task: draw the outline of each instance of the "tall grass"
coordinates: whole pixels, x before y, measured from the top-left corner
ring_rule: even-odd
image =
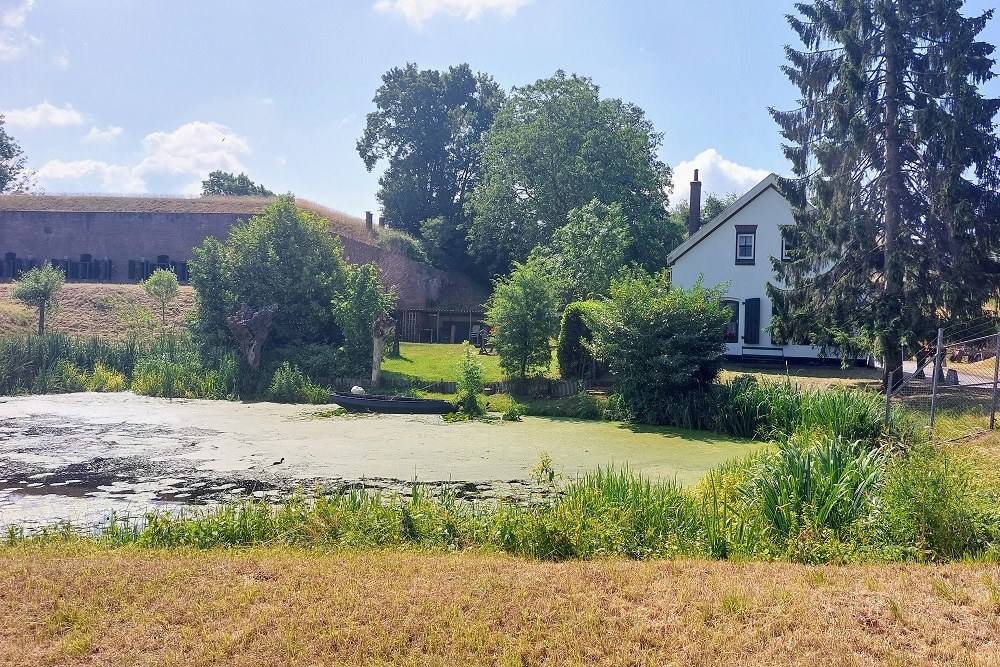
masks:
[[[662,409],[668,425],[686,429],[713,430],[738,437],[771,440],[787,438],[799,431],[818,432],[849,441],[859,441],[870,449],[888,442],[909,444],[916,439],[918,430],[902,411],[893,409],[886,424],[884,398],[875,392],[841,387],[822,389],[805,389],[788,381],[763,382],[750,375],[742,375],[729,382],[690,392],[667,401]]]
[[[118,341],[95,338],[81,339],[56,333],[43,335],[27,334],[9,334],[0,336],[0,394],[9,395],[28,393],[42,393],[52,390],[59,390],[60,364],[66,361],[85,373],[92,371],[97,364],[130,377],[137,361],[152,349],[152,343],[135,338]]]

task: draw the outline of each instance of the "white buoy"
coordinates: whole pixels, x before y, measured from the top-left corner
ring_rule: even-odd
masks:
[[[353,395],[365,395],[366,393],[363,387],[356,385],[351,388],[350,393]]]

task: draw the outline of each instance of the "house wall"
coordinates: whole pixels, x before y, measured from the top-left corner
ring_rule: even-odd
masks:
[[[767,332],[772,318],[772,305],[766,294],[766,283],[771,282],[777,284],[772,268],[771,258],[781,256],[780,227],[794,225],[794,220],[789,202],[773,187],[768,187],[718,227],[703,237],[675,262],[671,269],[672,284],[690,288],[701,276],[706,287],[727,284],[726,298],[740,301],[738,341],[726,344],[726,355],[735,358],[747,355],[813,360],[823,356],[821,348],[804,345],[775,345]],[[737,225],[757,225],[754,265],[738,265],[736,261]],[[758,345],[746,345],[744,341],[746,330],[746,300],[760,298],[760,340]]]

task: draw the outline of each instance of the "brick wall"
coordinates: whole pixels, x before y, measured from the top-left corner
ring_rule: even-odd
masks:
[[[21,259],[78,261],[82,254],[90,254],[95,261],[112,260],[114,268],[113,282],[128,282],[128,264],[130,260],[156,261],[158,256],[167,255],[171,261],[187,261],[193,258],[193,250],[210,235],[224,240],[235,221],[249,217],[247,212],[131,212],[11,210],[0,208],[0,260],[8,253],[14,253]],[[341,235],[347,260],[356,264],[374,262],[381,266],[385,285],[395,287],[401,309],[419,309],[433,307],[477,310],[487,297],[483,290],[463,276],[446,273],[396,253]]]

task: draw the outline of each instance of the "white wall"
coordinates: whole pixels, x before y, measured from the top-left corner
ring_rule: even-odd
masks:
[[[760,298],[760,343],[750,347],[765,348],[779,347],[772,342],[767,331],[772,319],[772,307],[766,293],[766,283],[777,283],[772,270],[771,257],[780,257],[781,251],[780,227],[794,225],[794,220],[790,205],[774,187],[768,187],[717,228],[703,236],[695,235],[693,246],[674,263],[671,270],[672,284],[690,288],[701,276],[706,287],[728,283],[726,297],[740,301],[739,342],[727,344],[727,355],[742,355],[746,320],[744,301],[750,298]],[[736,265],[736,225],[756,225],[755,263],[751,265]],[[780,345],[784,357],[817,358],[821,356],[821,348],[799,345]],[[757,353],[772,353],[765,349]]]

